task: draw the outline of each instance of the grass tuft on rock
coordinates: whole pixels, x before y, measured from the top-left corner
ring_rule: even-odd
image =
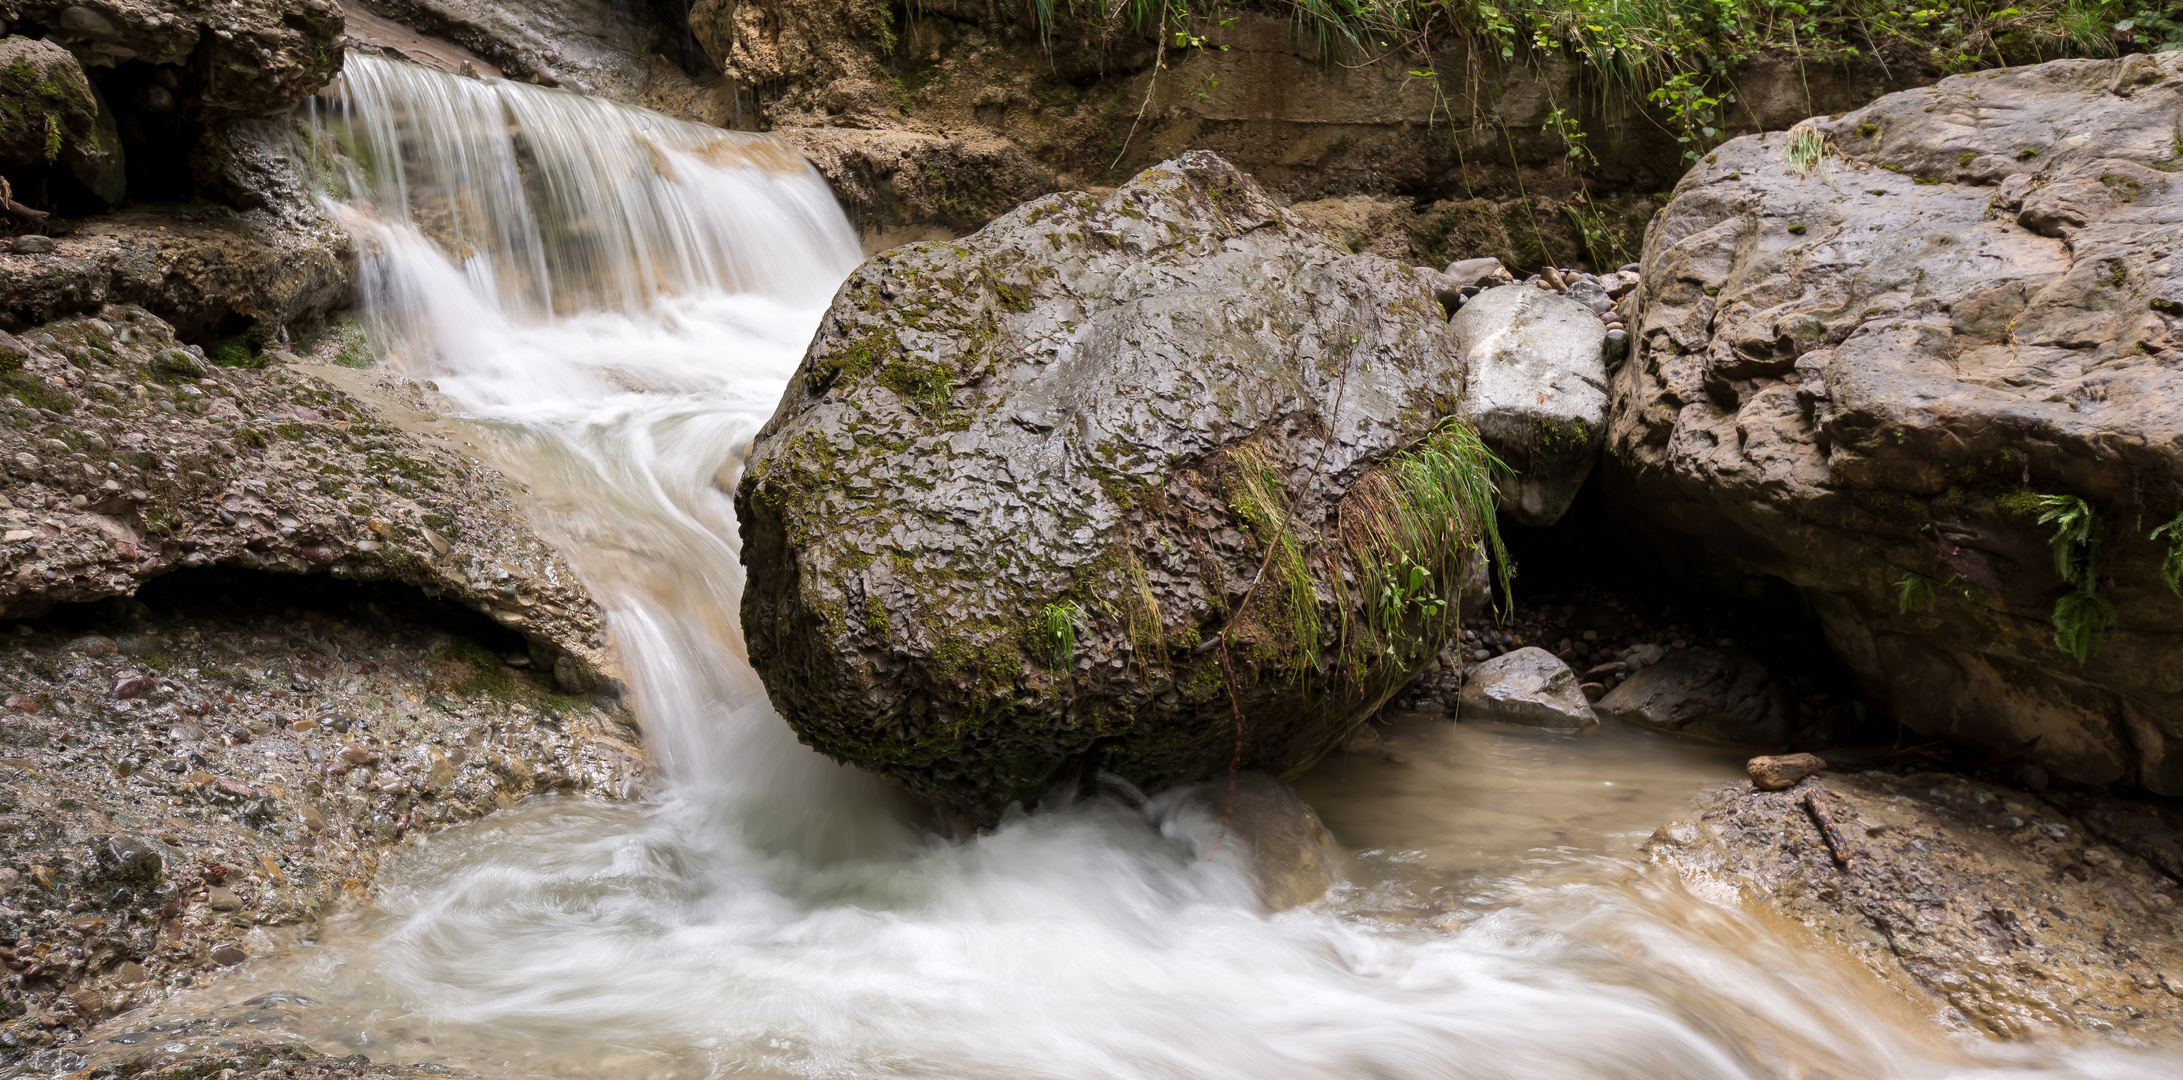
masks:
[[[1509,470],[1469,425],[1451,418],[1415,446],[1394,456],[1357,485],[1344,512],[1341,529],[1344,545],[1356,564],[1368,614],[1361,632],[1349,644],[1370,654],[1401,662],[1413,658],[1415,643],[1439,641],[1443,635],[1431,631],[1460,622],[1460,587],[1471,558],[1488,558],[1494,566],[1504,609],[1511,600],[1513,569],[1498,529],[1496,476]]]

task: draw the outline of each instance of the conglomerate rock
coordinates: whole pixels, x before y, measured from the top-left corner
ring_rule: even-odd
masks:
[[[190,341],[242,334],[269,344],[291,325],[299,331],[349,303],[354,270],[353,242],[347,233],[318,208],[309,182],[293,117],[258,120],[232,118],[212,121],[201,135],[192,165],[198,189],[225,202],[141,207],[79,220],[34,252],[0,240],[0,331],[17,331],[68,315],[94,313],[109,303],[145,307]]]
[[[963,241],[918,243],[876,256],[844,284],[776,413],[758,436],[736,498],[750,577],[742,609],[751,658],[788,723],[820,751],[879,772],[971,819],[987,819],[1064,774],[1108,770],[1148,790],[1241,765],[1291,775],[1327,752],[1438,650],[1456,623],[1452,593],[1475,570],[1476,514],[1430,516],[1428,541],[1397,540],[1384,526],[1412,497],[1383,462],[1412,446],[1445,447],[1469,434],[1447,426],[1463,377],[1438,301],[1408,267],[1342,249],[1288,218],[1246,177],[1213,155],[1193,153],[1146,172],[1105,199],[1079,193],[1039,198]],[[1446,455],[1403,475],[1438,484],[1454,467]]]
[[[2183,794],[2183,602],[2162,579],[2177,537],[2151,535],[2183,509],[2183,197],[2174,179],[2183,55],[2064,62],[1958,77],[1786,133],[1732,140],[1691,170],[1649,231],[1638,298],[1623,300],[1637,338],[1634,356],[1618,370],[1605,476],[1619,522],[1653,564],[1746,595],[1788,582],[1823,622],[1832,646],[1864,688],[1912,730],[2001,753],[2020,751],[2062,779]],[[2083,662],[2059,647],[2056,621],[2093,639]],[[2067,513],[2093,542],[2056,541],[2055,511]]]
[[[2009,1039],[2068,1030],[2171,1040],[2183,1015],[2183,927],[2175,916],[2179,882],[2087,832],[2087,822],[2036,796],[1952,775],[1862,773],[1824,776],[1781,791],[1762,792],[1745,783],[1729,784],[1698,799],[1695,818],[1662,826],[1646,845],[1647,853],[1708,887],[1729,882],[1744,898],[1799,923],[1917,1001],[1936,1006],[1951,1021]],[[2109,816],[2122,807],[2095,807]]]
[[[132,594],[142,583],[178,569],[224,566],[365,580],[390,579],[440,591],[579,665],[570,682],[597,676],[605,647],[598,609],[559,557],[529,530],[496,472],[434,440],[405,430],[363,402],[281,364],[260,370],[213,367],[148,312],[116,306],[100,317],[65,320],[20,337],[0,333],[0,466],[9,478],[0,517],[0,617],[35,616],[58,604]]]

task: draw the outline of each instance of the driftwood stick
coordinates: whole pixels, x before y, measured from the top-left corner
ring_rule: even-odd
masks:
[[[36,210],[13,201],[11,187],[4,177],[0,177],[0,209],[4,209],[8,212],[30,221],[42,221],[49,216],[48,212]]]
[[[1832,859],[1838,868],[1847,868],[1853,850],[1852,846],[1843,834],[1823,800],[1823,790],[1815,786],[1805,792],[1799,802],[1818,829]]]

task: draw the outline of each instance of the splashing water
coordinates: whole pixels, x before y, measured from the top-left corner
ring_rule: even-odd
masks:
[[[1599,776],[1637,776],[1688,791],[1723,772],[1656,740],[1634,750],[1605,739],[1501,758],[1555,809],[1601,810],[1574,851],[1525,857],[1524,822],[1504,816],[1490,840],[1512,856],[1451,871],[1399,855],[1360,860],[1352,882],[1315,907],[1267,916],[1228,850],[1208,861],[1219,823],[1172,793],[1140,811],[1100,800],[1023,816],[967,841],[932,836],[886,787],[798,746],[745,661],[735,620],[741,581],[729,495],[748,441],[770,411],[858,244],[820,179],[785,147],[550,90],[462,79],[354,55],[317,117],[354,166],[354,196],[339,208],[364,254],[367,306],[395,361],[469,408],[535,501],[534,513],[606,606],[667,791],[643,807],[552,801],[434,837],[387,875],[379,904],[229,990],[296,987],[314,999],[315,1031],[376,1055],[585,1076],[1480,1078],[2183,1076],[2174,1065],[2103,1048],[2003,1048],[1946,1033],[1871,981],[1738,909],[1628,861],[1626,830],[1658,821],[1659,805],[1610,827]],[[1432,791],[1410,791],[1362,816],[1400,848],[1400,817],[1438,814]]]

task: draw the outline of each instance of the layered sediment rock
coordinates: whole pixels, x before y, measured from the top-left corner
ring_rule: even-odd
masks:
[[[2183,671],[2171,662],[2183,630],[2183,604],[2163,577],[2181,529],[2154,535],[2183,509],[2183,256],[2174,249],[2183,198],[2174,181],[2174,116],[2183,99],[2183,57],[2164,55],[2067,62],[1955,78],[1784,134],[1735,139],[1693,169],[1648,234],[1641,291],[1623,304],[1638,338],[1634,357],[1617,371],[1606,480],[1622,521],[1650,561],[1684,578],[1747,594],[1791,585],[1824,623],[1834,649],[1873,697],[1912,730],[1997,752],[2021,751],[2063,780],[2183,792]]]
[[[411,433],[359,400],[281,364],[260,370],[219,368],[176,340],[170,327],[140,309],[113,307],[104,316],[53,323],[22,337],[0,334],[0,466],[9,474],[9,504],[0,511],[0,617],[36,616],[55,605],[130,595],[143,583],[172,571],[217,565],[362,580],[392,579],[449,595],[523,636],[595,673],[604,655],[600,613],[556,554],[530,532],[494,471],[437,440]]]
[[[1324,754],[1438,651],[1455,624],[1453,594],[1472,562],[1478,506],[1445,502],[1424,535],[1396,522],[1421,492],[1476,462],[1447,447],[1462,371],[1431,288],[1403,265],[1342,250],[1295,222],[1218,157],[1195,152],[1146,173],[1105,199],[1079,194],[1037,199],[966,240],[900,247],[865,264],[842,289],[774,417],[759,435],[736,499],[750,577],[742,611],[752,657],[777,707],[808,743],[978,820],[1039,792],[1072,762],[1154,788],[1241,764],[1290,775]],[[1403,472],[1387,462],[1422,441],[1441,456]]]

